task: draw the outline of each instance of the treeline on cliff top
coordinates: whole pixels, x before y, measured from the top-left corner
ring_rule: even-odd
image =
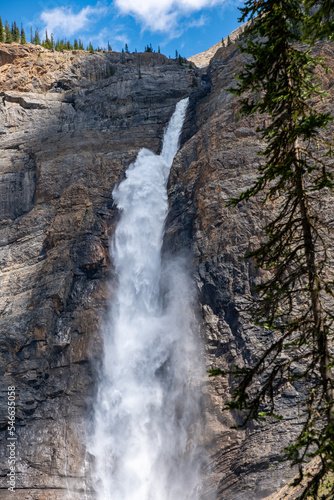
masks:
[[[81,40],[74,39],[74,43],[72,44],[65,39],[55,40],[53,34],[49,36],[47,30],[45,32],[45,37],[42,41],[38,28],[33,32],[33,28],[30,28],[30,43],[42,46],[47,49],[60,51],[61,50],[84,50],[85,48]],[[0,43],[10,43],[15,42],[23,45],[27,43],[27,39],[25,31],[22,24],[20,30],[15,21],[10,24],[6,19],[4,26],[0,16]],[[95,51],[91,43],[85,49],[89,51]],[[109,44],[108,42],[108,50],[112,50]],[[99,48],[95,50],[102,50]]]
[[[52,32],[50,37],[46,29],[44,39],[41,39],[38,28],[33,32],[32,26],[30,29],[30,43],[41,46],[47,49],[59,51],[68,50],[85,50],[93,53],[103,51],[105,50],[112,51],[112,47],[108,41],[107,49],[99,47],[95,49],[90,41],[85,48],[81,39],[74,39],[73,44],[66,39],[59,39],[55,40]],[[10,43],[15,42],[23,45],[28,43],[27,40],[25,31],[22,24],[20,30],[15,21],[10,24],[6,19],[4,26],[0,15],[0,43]],[[181,65],[186,62],[188,62],[186,58],[182,57],[176,49],[175,53],[175,57]],[[156,53],[151,44],[145,46],[144,52]],[[121,52],[130,53],[127,43],[122,50]],[[160,46],[156,52],[160,53]],[[137,53],[137,49],[135,49],[134,53]]]

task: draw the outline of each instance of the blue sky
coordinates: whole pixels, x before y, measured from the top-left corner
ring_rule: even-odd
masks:
[[[238,18],[240,14],[238,7],[244,4],[239,0],[115,0],[111,1],[103,0],[96,2],[87,0],[30,0],[6,1],[2,0],[0,4],[0,13],[3,23],[7,20],[11,22],[16,21],[19,27],[23,23],[28,41],[30,41],[30,27],[38,28],[42,38],[46,29],[54,34],[55,39],[67,37],[72,43],[74,38],[81,38],[85,47],[90,40],[94,47],[107,48],[108,40],[113,50],[121,51],[127,42],[130,51],[143,51],[147,44],[151,44],[156,51],[160,48],[162,53],[175,58],[176,49],[182,56],[187,57],[206,50],[238,27]]]

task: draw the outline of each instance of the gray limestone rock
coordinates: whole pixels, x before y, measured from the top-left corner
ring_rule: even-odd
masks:
[[[112,190],[142,146],[159,153],[164,130],[179,98],[190,96],[190,102],[181,142],[182,146],[175,159],[168,183],[170,208],[166,224],[164,252],[189,251],[192,257],[193,275],[197,286],[207,367],[216,366],[224,369],[236,363],[249,365],[268,341],[265,333],[253,325],[243,311],[246,297],[263,275],[243,256],[259,242],[272,210],[256,199],[233,208],[226,206],[228,200],[253,183],[261,160],[257,153],[264,147],[254,130],[264,122],[258,118],[244,118],[237,123],[238,103],[225,89],[233,83],[234,72],[244,61],[235,44],[217,51],[207,73],[157,54],[83,53],[79,50],[58,55],[37,47],[0,44],[0,259],[1,284],[0,301],[0,371],[3,391],[0,406],[0,486],[4,500],[13,498],[7,490],[6,411],[6,387],[14,385],[17,390],[17,433],[19,454],[16,499],[63,500],[68,489],[72,499],[94,498],[90,479],[91,457],[86,453],[84,436],[96,387],[94,364],[101,354],[100,325],[107,311],[115,279],[109,253],[109,241],[119,217],[112,200]],[[280,406],[288,418],[288,424],[268,422],[242,430],[231,429],[241,416],[220,411],[231,389],[231,380],[209,378],[204,390],[206,406],[207,440],[204,444],[211,459],[204,478],[207,498],[216,491],[218,500],[250,500],[263,499],[283,486],[293,474],[288,465],[278,461],[280,451],[298,431],[298,416],[296,412],[300,390],[298,386],[287,386],[280,396]],[[329,197],[323,200],[323,211],[330,232],[333,226],[332,203]],[[331,95],[328,104],[333,109],[333,76],[324,74],[322,82]],[[322,44],[320,52],[334,66],[333,44]]]

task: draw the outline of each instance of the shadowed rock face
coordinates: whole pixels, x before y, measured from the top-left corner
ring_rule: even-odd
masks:
[[[225,370],[235,365],[250,366],[269,341],[268,333],[254,326],[243,310],[251,290],[263,277],[263,272],[255,268],[252,262],[244,258],[247,252],[255,248],[263,236],[262,228],[270,219],[276,204],[261,206],[260,199],[255,198],[234,208],[225,206],[229,200],[254,183],[259,165],[265,159],[257,154],[264,146],[255,130],[264,126],[264,117],[245,117],[237,121],[238,102],[225,89],[233,85],[234,73],[239,70],[245,59],[233,45],[219,50],[208,68],[212,91],[201,101],[197,103],[195,120],[198,130],[183,146],[174,161],[169,181],[170,208],[165,239],[165,250],[177,252],[189,247],[193,258],[194,277],[198,287],[208,367],[213,366]],[[207,478],[208,489],[217,489],[220,500],[253,500],[265,498],[282,488],[296,472],[290,469],[289,464],[279,462],[280,451],[292,440],[298,429],[298,403],[301,399],[301,385],[286,385],[278,396],[278,408],[288,419],[282,423],[267,422],[257,426],[250,424],[246,430],[231,430],[231,425],[241,423],[237,415],[221,411],[232,380],[217,378],[208,381],[208,438],[213,467],[211,478]],[[333,200],[321,193],[321,217],[326,227],[328,247],[333,249]],[[334,111],[334,76],[321,74],[322,86],[330,94],[325,104],[317,103],[324,109]],[[326,63],[333,69],[334,63],[334,44],[319,44],[316,49],[319,55],[327,57]],[[332,140],[333,128],[326,131],[326,138]]]
[[[0,162],[1,270],[0,366],[2,389],[14,384],[18,390],[17,415],[18,458],[16,498],[63,499],[68,488],[73,489],[73,498],[81,498],[86,485],[87,459],[84,446],[89,398],[94,396],[94,379],[91,363],[100,353],[101,343],[99,329],[112,290],[113,272],[109,256],[109,242],[117,217],[112,198],[112,189],[142,146],[158,152],[165,127],[174,111],[177,102],[200,86],[200,75],[196,69],[183,66],[158,54],[131,55],[111,53],[91,55],[81,52],[53,54],[30,46],[0,45],[1,66],[0,71],[0,118],[1,150]],[[7,489],[7,449],[1,445],[1,487]],[[0,413],[3,445],[5,440],[7,399],[2,397]],[[3,498],[12,498],[12,493],[4,490]]]
[[[249,261],[237,259],[259,242],[262,228],[271,212],[256,199],[237,208],[226,208],[226,201],[254,182],[259,162],[258,151],[263,147],[254,129],[264,121],[249,118],[236,122],[238,105],[233,97],[225,91],[243,60],[233,45],[217,52],[206,75],[157,54],[83,53],[79,51],[57,54],[28,45],[24,47],[0,45],[0,173],[0,264],[1,268],[0,331],[0,374],[3,388],[14,384],[18,390],[17,413],[18,460],[16,499],[63,500],[69,488],[73,499],[94,498],[89,480],[90,459],[85,450],[86,419],[95,390],[94,364],[101,354],[100,326],[113,292],[113,266],[109,256],[109,244],[118,216],[113,206],[112,189],[142,146],[159,152],[164,129],[180,98],[190,95],[190,104],[182,138],[182,147],[175,160],[169,181],[170,210],[166,226],[164,252],[191,251],[195,278],[198,288],[208,366],[227,366],[251,362],[266,338],[262,331],[252,326],[241,310],[252,287],[262,276]],[[206,387],[208,437],[206,445],[212,461],[205,479],[208,493],[217,491],[219,500],[252,500],[264,498],[285,484],[292,473],[285,464],[278,463],[278,453],[294,434],[298,388],[288,387],[281,397],[282,405],[291,417],[289,426],[267,424],[238,432],[229,428],[238,418],[220,411],[229,389],[229,380],[210,379]],[[5,392],[0,409],[2,434],[0,486],[4,499],[13,497],[6,489],[8,468],[5,436],[7,400]],[[323,45],[321,51],[333,61],[333,45]],[[333,78],[329,74],[323,78],[325,88],[333,91]],[[327,201],[325,212],[330,220],[331,205]]]

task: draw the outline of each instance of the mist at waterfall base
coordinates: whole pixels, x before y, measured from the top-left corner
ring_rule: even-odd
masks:
[[[117,289],[113,297],[108,320],[104,327],[104,357],[97,397],[95,403],[94,430],[89,440],[88,450],[95,458],[94,487],[98,500],[200,500],[200,482],[203,454],[199,446],[200,428],[200,382],[203,375],[198,327],[194,311],[195,298],[192,283],[188,275],[186,262],[180,258],[169,258],[162,263],[161,250],[165,220],[168,208],[166,185],[171,165],[177,149],[188,102],[186,98],[179,102],[165,133],[162,152],[159,157],[145,148],[140,151],[135,162],[128,168],[125,179],[113,190],[113,196],[121,214],[111,246],[111,252],[118,280]]]

